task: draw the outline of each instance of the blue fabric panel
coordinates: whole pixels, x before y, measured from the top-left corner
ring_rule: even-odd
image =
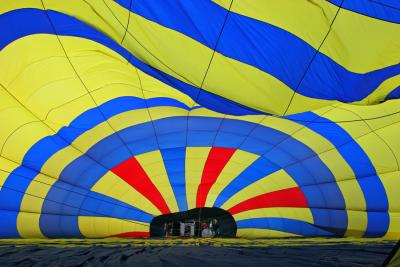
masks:
[[[16,211],[0,210],[0,219],[1,217],[0,224],[0,238],[20,238],[20,236],[18,232],[16,222],[18,214]],[[2,202],[1,195],[0,197],[0,201]],[[5,188],[1,189],[4,190],[4,189]]]
[[[46,237],[51,238],[84,238],[79,229],[77,217],[75,216],[58,215],[52,214],[42,214],[40,218],[40,228],[42,232]]]
[[[189,1],[159,0],[151,1],[135,0],[131,6],[130,1],[122,0],[116,0],[120,5],[146,18],[157,22],[167,27],[186,34],[190,37],[210,47],[215,47],[225,19],[227,15],[228,11],[214,4],[211,4],[211,1]]]
[[[337,100],[348,103],[356,101],[360,101],[373,92],[381,83],[390,78],[400,74],[400,64],[397,64],[362,74],[354,73],[335,63],[328,57],[321,53],[318,53],[309,68],[301,84],[296,92],[303,95],[314,98],[330,100]]]
[[[400,86],[398,87],[392,91],[386,96],[385,100],[396,99],[400,98]]]
[[[365,234],[364,237],[369,238],[377,238],[384,237],[387,231],[386,227],[385,226],[390,224],[390,217],[388,213],[389,212],[368,212],[368,230]]]
[[[398,0],[372,0],[374,1],[366,0],[344,0],[342,6],[344,8],[363,15],[382,20],[395,23],[400,23],[400,5]],[[335,5],[340,6],[343,0],[327,0]]]
[[[345,210],[346,208],[344,199],[341,195],[341,191],[340,190],[335,182],[329,182],[331,183],[326,183],[313,185],[301,186],[301,189],[307,197],[308,206],[311,208],[330,209]]]
[[[185,169],[185,165],[186,147],[175,147],[177,148],[165,149],[161,150],[162,158],[163,156],[164,165],[166,169],[169,179],[171,185],[180,211],[184,211],[188,209],[187,201],[186,196]]]
[[[334,235],[339,237],[343,237],[347,229],[348,219],[346,210],[328,209],[312,209],[313,216],[314,220],[316,226],[334,233]]]
[[[36,176],[38,172],[27,168],[22,166],[19,166],[10,174],[4,183],[0,191],[0,209],[8,210],[13,211],[17,211],[20,209],[20,205],[26,189],[29,185],[31,180]]]

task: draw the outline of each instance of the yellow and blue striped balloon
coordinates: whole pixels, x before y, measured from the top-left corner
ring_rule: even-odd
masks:
[[[17,0],[0,2],[0,238],[39,238],[144,237],[149,236],[150,223],[156,216],[206,207],[217,207],[229,212],[236,222],[238,237],[337,236],[400,238],[400,4],[395,0],[213,0]]]

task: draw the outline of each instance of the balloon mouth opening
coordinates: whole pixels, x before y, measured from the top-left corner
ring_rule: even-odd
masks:
[[[222,209],[214,207],[210,208],[206,207],[204,208],[197,208],[185,211],[161,215],[152,219],[150,226],[150,237],[208,237],[222,237],[229,238],[236,237],[237,227],[235,220],[230,213]]]

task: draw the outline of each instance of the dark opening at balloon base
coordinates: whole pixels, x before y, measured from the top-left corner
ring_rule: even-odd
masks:
[[[236,237],[237,226],[235,221],[231,214],[221,208],[197,208],[186,211],[162,215],[156,217],[151,221],[150,228],[150,236],[153,237]]]

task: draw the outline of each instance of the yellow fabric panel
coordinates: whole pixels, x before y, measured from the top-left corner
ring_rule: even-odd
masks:
[[[346,231],[345,236],[358,237],[363,237],[364,234],[367,227],[368,217],[367,212],[363,211],[351,210],[347,209],[348,222],[348,226]]]
[[[335,123],[342,128],[350,135],[354,138],[367,134],[371,131],[358,115],[351,112],[345,109],[340,105],[331,110],[327,112],[323,112],[319,110],[313,111],[315,113],[320,116],[328,119]],[[363,108],[363,105],[358,107]]]
[[[116,82],[106,84],[106,81],[107,80],[114,80],[114,77],[109,77],[102,80],[105,84],[99,87],[92,90],[90,94],[98,106],[112,99],[117,98],[123,96],[131,96],[143,99],[143,94],[141,90],[137,87],[133,86],[129,84],[125,84]]]
[[[324,0],[310,1],[302,1],[284,0],[276,1],[254,0],[235,0],[232,5],[231,11],[236,13],[262,21],[283,29],[295,35],[308,43],[315,48],[318,48],[329,29],[329,27],[337,11],[338,7]],[[213,1],[220,4],[228,1],[226,0]]]
[[[90,92],[97,106],[111,99],[122,96],[131,96],[143,98],[143,94],[140,85],[140,81],[136,74],[135,68],[130,65],[126,64],[126,60],[117,53],[108,48],[97,43],[83,38],[69,37],[62,37],[61,40],[74,67],[77,73],[80,77],[85,87],[86,93]],[[96,50],[96,53],[91,52]],[[89,50],[91,53],[87,54]]]
[[[113,173],[114,172],[109,171],[101,178],[98,181],[91,189],[91,191],[108,196],[135,207],[155,216],[160,215],[160,211],[151,202],[135,189],[130,185],[122,179]]]
[[[200,86],[213,52],[211,49],[185,35],[173,30],[167,28],[131,12],[131,16],[127,34],[123,43],[130,51],[134,51],[136,56],[144,62],[160,70],[181,80],[197,86]]]
[[[160,81],[145,73],[138,69],[136,69],[138,76],[140,80],[141,88],[143,89],[143,93],[146,99],[156,97],[169,97],[179,101],[185,104],[190,107],[194,106],[196,104],[189,96],[170,86]]]
[[[394,171],[397,165],[397,161],[389,147],[374,133],[370,133],[361,137],[357,139],[357,143],[361,146],[368,156],[375,168],[378,174],[387,172]]]
[[[283,207],[274,207],[272,208],[264,208],[246,211],[233,215],[235,221],[237,221],[254,218],[284,218],[297,220],[304,221],[310,223],[314,222],[310,208],[305,208]]]
[[[22,38],[3,49],[1,54],[0,67],[7,69],[1,78],[3,84],[12,95],[16,97],[19,101],[41,119],[44,119],[49,109],[56,107],[64,103],[72,100],[86,93],[84,89],[69,63],[67,58],[65,58],[56,36],[39,34]],[[10,60],[15,62],[14,67],[8,68]],[[64,89],[69,87],[69,91]]]
[[[400,238],[400,213],[398,212],[389,212],[390,219],[390,223],[389,228],[385,236],[383,237],[386,239],[395,240],[399,240]]]
[[[338,101],[311,98],[297,93],[295,93],[291,102],[286,112],[284,113],[279,114],[282,115],[287,115],[294,114],[307,111],[319,109],[329,106],[334,105],[338,103]]]
[[[355,179],[353,174],[352,178],[346,177],[347,180],[340,180],[336,182],[343,196],[345,203],[346,207],[345,209],[347,214],[348,220],[347,230],[344,236],[362,237],[366,229],[367,229],[368,221],[367,213],[365,212],[366,208],[366,204],[364,194],[362,191],[358,180]],[[336,178],[336,173],[341,171],[341,168],[336,168],[334,169],[330,169]]]
[[[179,91],[160,82],[143,72],[139,81],[135,68],[127,64],[121,56],[106,47],[86,39],[75,37],[61,36],[60,38],[67,51],[73,65],[82,79],[86,88],[82,84],[67,60],[63,55],[59,54],[55,56],[47,51],[59,51],[57,39],[53,36],[40,34],[25,37],[13,43],[19,44],[3,50],[9,53],[1,53],[4,64],[20,50],[32,52],[30,62],[34,62],[24,69],[18,68],[11,69],[3,74],[8,76],[3,78],[6,85],[13,81],[12,86],[18,99],[44,120],[49,112],[53,113],[57,110],[64,110],[63,105],[68,104],[68,110],[67,114],[79,107],[79,111],[73,113],[75,117],[87,109],[95,107],[95,104],[99,105],[111,99],[122,95],[127,96],[144,97],[141,88],[141,81],[145,87],[144,90],[151,92],[152,97],[165,96],[161,89],[165,90],[172,97],[182,99],[188,104],[193,103],[189,97],[184,97]],[[68,124],[72,116],[67,116],[67,120],[63,115],[57,117],[51,116],[51,125],[58,128]],[[41,48],[47,46],[37,46],[37,42],[53,45],[47,49]],[[33,75],[38,85],[25,83],[31,82]],[[48,66],[55,62],[51,69],[53,74],[48,72]],[[86,89],[90,91],[96,103],[92,101]],[[108,71],[104,74],[104,69],[115,69],[115,72]],[[86,53],[93,50],[98,52],[89,54]],[[155,92],[150,91],[158,86]],[[71,88],[71,90],[62,90],[65,88]],[[83,107],[81,102],[87,102]],[[81,103],[74,106],[75,102]],[[25,89],[30,87],[31,91]],[[41,87],[42,83],[46,86]]]
[[[193,105],[194,102],[187,96],[175,89],[140,71],[135,69],[132,65],[128,64],[121,56],[108,48],[94,42],[85,39],[72,37],[63,37],[63,44],[68,49],[71,60],[74,66],[88,90],[90,91],[97,105],[99,105],[111,99],[121,96],[132,96],[141,98],[156,97],[170,97],[179,100],[188,105]],[[86,50],[95,50],[99,53],[81,56]]]
[[[83,151],[82,152],[78,149],[74,147],[70,146],[68,146],[58,151],[47,160],[42,167],[41,171],[49,175],[58,179],[61,173],[67,165],[77,158],[81,156]]]
[[[319,157],[326,166],[327,166],[334,176],[337,182],[337,184],[344,198],[347,209],[365,210],[366,205],[363,193],[359,184],[357,180],[355,180],[355,174],[351,168],[338,152],[336,149],[333,149],[319,154]]]
[[[240,203],[251,198],[264,194],[284,189],[286,189],[298,186],[294,180],[287,174],[285,170],[281,169],[269,175],[268,175],[261,179],[244,188],[234,195],[221,206],[222,209],[227,210]]]
[[[359,181],[355,179],[354,174],[353,177],[346,177],[346,180],[339,180],[338,179],[337,184],[344,198],[347,210],[360,210],[365,211],[366,209],[366,205],[364,195],[359,184]],[[334,173],[340,172],[340,169],[331,170],[333,169],[330,170]]]
[[[240,150],[236,150],[217,178],[216,183],[213,184],[209,192],[207,197],[205,207],[213,207],[215,201],[224,188],[241,173],[259,157],[258,155],[254,154],[244,151]]]
[[[10,173],[8,172],[6,172],[2,170],[0,170],[0,192],[1,190],[3,186],[3,185],[7,179]],[[0,167],[1,169],[1,165]]]
[[[10,99],[8,94],[0,87],[0,99],[2,100],[0,103],[0,119],[2,123],[0,134],[0,153],[5,156],[4,149],[7,145],[11,136],[15,133],[22,130],[22,132],[24,127],[29,127],[30,124],[37,123],[35,118],[21,106],[17,102]],[[19,149],[23,149],[25,147],[20,147]]]
[[[140,84],[134,69],[131,65],[128,65],[124,62],[114,58],[113,57],[98,53],[87,55],[73,56],[81,52],[70,53],[71,61],[86,87],[90,92],[109,84],[123,84],[129,86],[132,91],[129,95],[138,96],[142,97]],[[88,44],[92,49],[96,49],[96,46],[94,42]],[[80,43],[70,40],[74,43]]]
[[[1,155],[12,160],[17,162],[21,162],[26,152],[37,142],[43,138],[53,134],[49,129],[44,126],[42,122],[32,122],[21,127],[15,131],[9,137],[3,147]]]
[[[0,156],[0,190],[1,192],[2,187],[9,175],[14,169],[18,167],[19,166],[15,163],[6,159],[5,158]]]
[[[398,123],[393,124],[388,127],[383,128],[375,131],[375,133],[386,142],[391,149],[390,149],[393,154],[393,155],[397,160],[397,164],[400,165],[400,140],[399,135],[400,127],[400,123],[396,122]]]
[[[155,107],[147,109],[149,113],[152,120],[156,120],[168,117],[179,116],[187,116],[187,112],[185,109],[174,107],[163,106],[161,107]]]
[[[291,136],[295,134],[296,132],[305,128],[303,125],[294,122],[290,120],[284,119],[277,117],[272,116],[268,116],[259,123],[259,125],[267,127],[272,128],[287,134]],[[306,131],[306,130],[307,129],[303,130]]]
[[[354,102],[353,104],[376,104],[384,100],[389,93],[395,89],[400,85],[400,74],[392,77],[386,80],[379,85],[372,93],[362,100],[358,102]]]
[[[360,122],[364,124],[364,128],[369,130],[360,133],[366,134],[370,132],[371,130],[377,132],[382,131],[380,130],[389,132],[396,131],[396,126],[394,125],[399,125],[400,119],[400,110],[392,108],[391,110],[389,106],[385,107],[382,103],[381,108],[381,112],[374,113],[372,112],[365,114],[358,112],[357,120],[361,120],[360,117],[366,121]],[[344,123],[340,124],[351,132],[351,134],[357,137],[356,133],[352,127],[348,127],[347,124],[351,125],[348,123]],[[389,103],[393,102],[393,104],[400,104],[400,100],[399,102],[392,101],[388,101]],[[392,139],[394,140],[390,140],[390,142],[397,142],[396,138]],[[351,110],[347,106],[345,110]]]
[[[272,117],[269,115],[243,115],[239,117],[237,116],[231,115],[227,115],[223,117],[229,119],[235,119],[235,120],[239,119],[242,121],[253,122],[251,123],[259,124],[264,120],[267,118]]]
[[[72,36],[60,36],[62,45],[75,68],[78,73],[85,75],[94,72],[108,73],[110,72],[118,78],[125,80],[133,81],[133,84],[138,85],[138,78],[135,72],[135,67],[127,63],[126,59],[113,50],[95,41],[84,38]],[[93,87],[89,85],[88,87]]]
[[[72,101],[51,109],[49,111],[46,118],[45,123],[55,131],[57,131],[63,127],[70,124],[72,121],[84,112],[97,106],[94,103],[92,98],[88,95],[84,95],[83,97],[80,97]],[[81,127],[88,127],[85,125],[81,125]]]
[[[179,210],[174,193],[167,174],[162,156],[159,150],[149,152],[135,156],[135,157],[145,171],[148,176],[163,197],[172,213],[174,212],[178,212]]]
[[[190,110],[187,115],[190,116],[202,116],[216,118],[224,118],[226,117],[224,114],[212,111],[212,110],[205,108],[197,108],[199,109]]]
[[[396,99],[394,100],[390,100],[376,105],[362,106],[355,105],[342,103],[336,106],[336,108],[329,112],[322,115],[334,121],[340,122],[349,121],[353,122],[355,120],[362,120],[360,119],[368,120],[368,125],[373,129],[381,128],[394,122],[399,121],[400,117],[399,111],[400,99]],[[322,114],[319,110],[315,113]]]
[[[381,174],[379,176],[384,186],[387,196],[389,203],[389,215],[390,221],[389,228],[384,238],[393,239],[400,239],[400,204],[398,200],[400,193],[400,186],[399,188],[400,180],[400,170],[396,170],[398,171]]]
[[[9,86],[8,90],[21,102],[25,105],[27,109],[25,113],[33,112],[32,117],[35,115],[43,119],[47,118],[48,113],[55,110],[61,105],[78,97],[82,96],[85,92],[79,81],[72,77],[74,74],[67,60],[60,49],[56,36],[40,34],[38,35],[33,35],[22,38],[8,46],[0,54],[0,66],[2,65],[8,70],[0,73],[2,82]],[[57,117],[57,121],[53,116],[49,121],[49,125],[56,131],[70,122],[74,118],[88,108],[88,104],[82,106],[82,102],[75,106],[78,110],[72,109],[70,104],[68,111]],[[15,64],[8,65],[7,60],[12,60]],[[13,118],[18,118],[17,114],[13,114]],[[64,90],[65,87],[70,88],[70,90]],[[44,45],[36,45],[39,43]]]
[[[129,11],[114,2],[109,0],[104,3],[100,3],[93,1],[88,1],[96,12],[103,15],[106,14],[107,20],[107,25],[103,23],[97,23],[98,17],[93,11],[89,9],[89,5],[80,3],[82,1],[72,1],[67,4],[52,0],[46,2],[46,8],[49,8],[63,12],[74,16],[89,24],[94,25],[103,32],[107,34],[115,40],[118,40],[124,34],[125,30],[116,34],[112,32],[119,25],[126,25],[128,21],[121,21],[120,19],[123,12],[127,16]],[[99,44],[84,39],[78,38],[61,36],[62,42],[72,60],[74,66],[79,59],[79,57],[73,58],[78,53],[86,50],[82,44],[86,42],[90,42],[90,51],[101,51],[103,56],[106,55],[125,62],[126,60],[113,51]],[[154,90],[157,91],[162,92],[163,96],[171,96],[179,100],[189,103],[193,102],[189,97],[175,89],[162,83],[156,79],[149,76],[138,70],[140,76],[143,89],[150,92]],[[128,78],[137,80],[134,68],[131,64],[126,64],[117,67],[120,72],[122,67],[131,72]],[[104,65],[95,60],[94,62],[95,67],[104,71]],[[109,75],[110,66],[107,66],[107,75]],[[88,62],[85,58],[81,59],[82,63]],[[85,79],[85,85],[91,88],[90,83],[87,84]],[[110,15],[112,11],[116,17]],[[109,29],[110,25],[113,25],[112,30]],[[97,79],[90,79],[96,83]],[[100,75],[100,80],[104,80]],[[71,52],[75,52],[73,54],[69,54]],[[111,17],[112,22],[109,21]]]
[[[264,229],[244,228],[237,230],[237,237],[242,238],[268,238],[275,237],[273,238],[280,237],[299,237],[299,235],[278,231],[276,230]]]
[[[21,203],[21,211],[37,213],[41,213],[43,203],[47,193],[56,181],[54,178],[43,174],[39,173],[35,178],[29,185],[25,193]],[[23,224],[20,225],[23,227]]]
[[[30,184],[25,192],[21,205],[21,211],[36,213],[41,213],[42,206],[45,198],[48,192],[56,180],[55,178],[39,173],[35,178]]]
[[[364,73],[383,68],[387,66],[394,65],[399,63],[400,53],[399,47],[400,43],[400,28],[397,23],[392,23],[362,15],[356,13],[345,9],[341,9],[333,25],[333,29],[326,39],[320,51],[350,71],[358,73]]]
[[[18,215],[17,223],[17,227],[19,235],[23,238],[45,238],[45,237],[41,231],[39,226],[39,222],[41,214],[39,213],[32,213],[28,212],[20,211]]]
[[[399,115],[388,116],[386,115],[391,113],[395,110],[392,105],[397,103],[394,101],[389,101],[382,104],[368,107],[361,107],[356,110],[350,105],[341,105],[333,111],[325,114],[322,116],[334,121],[343,121],[337,124],[348,132],[364,150],[374,165],[378,173],[392,171],[397,164],[396,160],[389,148],[372,130],[386,132],[387,138],[389,142],[396,146],[396,126],[392,123],[398,120]],[[378,119],[370,119],[376,117],[386,116]],[[362,121],[362,119],[367,119],[371,118],[367,121]]]
[[[339,153],[335,148],[330,148],[330,149],[318,152],[318,156],[321,160],[329,169],[332,173],[337,181],[341,181],[355,178],[355,175],[352,169]]]
[[[144,223],[128,220],[124,220],[115,218],[105,217],[79,216],[78,221],[79,229],[83,236],[87,238],[98,238],[107,237],[115,235],[122,233],[131,232],[149,232],[149,225]]]
[[[90,25],[96,25],[96,28],[103,32],[114,40],[118,42],[122,41],[122,38],[125,33],[125,27],[128,21],[129,11],[119,5],[113,1],[109,0],[101,2],[95,1],[84,1],[76,0],[66,3],[54,0],[44,1],[45,8],[55,10],[73,16]],[[79,49],[80,43],[75,40],[71,43],[65,41],[65,39],[79,39],[77,38],[61,36],[63,46],[66,48],[68,55],[71,51],[71,45]],[[39,0],[37,5],[27,3],[24,5],[20,5],[20,7],[33,7],[42,9],[43,8]],[[9,10],[15,9],[11,6],[6,8]],[[110,52],[107,54],[116,54],[115,52]],[[134,69],[129,64],[127,67]],[[145,35],[147,34],[143,31],[140,31]],[[125,38],[129,38],[129,33]],[[210,51],[210,55],[208,58],[212,57]],[[204,59],[205,63],[208,59]],[[204,73],[206,65],[204,65]],[[136,75],[132,75],[132,77],[136,77]],[[138,34],[135,30],[135,35]],[[156,26],[161,27],[154,23]],[[142,19],[138,16],[139,19]]]
[[[216,52],[214,56],[205,80],[203,88],[206,90],[234,101],[253,108],[275,114],[283,114],[294,91],[278,79],[269,74],[262,71],[254,67],[231,58],[226,57]],[[228,79],[222,77],[229,77]]]
[[[188,206],[188,210],[191,209],[196,208],[196,199],[198,187],[201,181],[202,174],[209,152],[211,148],[209,147],[186,147],[185,174],[186,190],[186,194]]]
[[[0,157],[0,169],[6,172],[11,172],[16,168],[19,166],[19,165],[14,162],[11,161],[1,156]]]
[[[40,0],[19,0],[17,1],[2,1],[1,5],[0,6],[0,14],[2,14],[13,10],[18,9],[29,7],[34,8],[42,8],[42,5]]]
[[[38,174],[30,184],[24,194],[21,204],[20,211],[17,218],[17,228],[20,235],[24,238],[40,237],[44,237],[40,229],[39,220],[44,200],[48,192],[56,180],[52,177],[47,176],[42,174]]]
[[[0,55],[0,65],[3,71],[0,74],[0,82],[7,88],[19,76],[25,76],[32,79],[32,83],[38,82],[37,78],[44,78],[42,77],[30,77],[26,72],[37,74],[41,72],[35,72],[35,68],[38,66],[43,65],[43,61],[54,59],[62,60],[60,61],[61,67],[66,66],[68,62],[64,62],[65,56],[60,46],[56,36],[47,34],[33,34],[35,35],[30,35],[20,38],[13,42],[12,42],[2,49]],[[68,65],[63,71],[64,73],[73,74],[71,70]],[[56,70],[52,69],[47,71],[49,71],[49,75],[54,74]],[[11,60],[14,64],[9,64]],[[31,88],[26,88],[27,90],[31,90]],[[39,43],[43,45],[36,45]]]
[[[396,171],[382,174],[378,174],[384,186],[387,196],[389,203],[389,211],[392,212],[400,212],[400,202],[398,201],[397,201],[400,194],[400,171],[398,170]]]
[[[398,139],[396,138],[396,134],[398,130],[398,128],[400,124],[400,109],[392,109],[392,111],[387,113],[392,115],[388,115],[381,118],[379,117],[376,119],[367,120],[366,122],[371,129],[375,132],[377,133],[381,132],[385,132],[387,133],[389,138],[389,142],[394,142],[394,144],[398,144]],[[400,105],[400,101],[396,102],[394,103],[396,103]],[[389,133],[391,133],[391,136],[389,137]],[[387,101],[389,102],[393,102],[395,101]],[[375,116],[371,116],[372,118]]]
[[[134,88],[132,86],[124,84],[111,84],[90,93],[99,105],[108,101],[115,98],[122,96],[130,96],[147,99],[161,97],[165,97],[162,92],[155,92],[149,91],[139,92],[135,93]],[[152,119],[163,118],[167,116],[166,114],[169,114],[169,116],[186,116],[188,112],[187,110],[176,107],[162,106],[158,107],[152,107],[148,109],[150,111],[143,114],[142,121],[148,121],[149,115],[148,113],[150,113]],[[170,98],[176,98],[172,95],[176,92],[172,92]],[[114,129],[114,125],[112,124],[112,125]]]

